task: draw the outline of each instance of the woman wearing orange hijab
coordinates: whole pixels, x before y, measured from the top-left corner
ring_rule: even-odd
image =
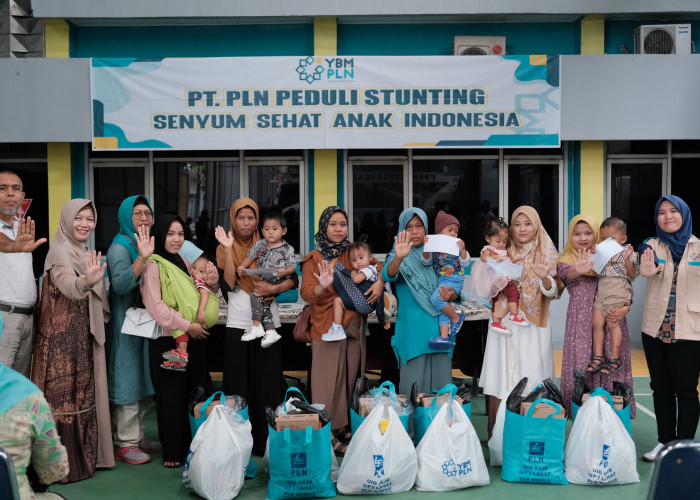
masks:
[[[228,303],[226,330],[224,342],[222,391],[228,395],[239,395],[244,397],[248,403],[254,441],[253,453],[260,456],[264,454],[267,437],[267,425],[265,415],[265,405],[276,407],[284,396],[284,381],[282,371],[282,341],[263,349],[259,340],[244,342],[240,338],[252,325],[250,299],[250,294],[257,291],[260,296],[276,295],[295,286],[298,282],[297,275],[292,275],[292,280],[285,280],[276,286],[247,275],[237,276],[236,269],[242,263],[250,249],[260,237],[258,227],[260,214],[257,204],[250,198],[240,198],[233,203],[230,210],[231,229],[228,233],[219,225],[215,230],[215,235],[220,244],[217,248],[217,264],[220,270],[222,292]],[[280,327],[277,305],[273,301],[271,308],[275,326]],[[254,263],[249,268],[258,267]]]

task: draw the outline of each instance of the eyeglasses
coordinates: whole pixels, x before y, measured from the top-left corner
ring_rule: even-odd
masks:
[[[138,219],[140,219],[143,214],[147,218],[151,218],[153,215],[152,211],[145,211],[137,210],[132,212],[132,216]]]

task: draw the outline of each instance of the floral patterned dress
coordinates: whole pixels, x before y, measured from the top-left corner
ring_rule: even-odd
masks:
[[[568,278],[568,272],[572,266],[561,262],[557,267],[557,273],[564,283],[570,296],[566,319],[560,388],[568,411],[570,411],[574,382],[573,370],[585,370],[592,356],[592,327],[593,305],[597,288],[597,278],[590,276],[581,276],[572,280]],[[599,386],[612,393],[613,381],[619,381],[633,387],[629,334],[626,319],[621,322],[622,342],[620,353],[622,368],[611,376],[598,373],[587,376],[586,381],[587,385],[591,390]],[[610,357],[610,339],[606,329],[604,352],[606,357]],[[632,397],[631,408],[631,417],[636,417],[636,407]]]
[[[10,408],[0,414],[0,446],[12,457],[18,482],[20,497],[24,500],[31,500],[35,498],[26,475],[27,468],[31,462],[42,484],[50,484],[64,478],[68,471],[68,460],[65,448],[61,444],[48,404],[41,393],[37,392],[26,397]]]

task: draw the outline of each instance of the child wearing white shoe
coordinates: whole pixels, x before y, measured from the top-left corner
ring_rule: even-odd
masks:
[[[362,241],[348,244],[347,252],[352,265],[350,272],[351,279],[358,287],[363,294],[376,282],[378,275],[377,266],[372,264],[373,256],[367,243]],[[347,338],[342,323],[343,314],[346,308],[342,298],[339,296],[333,300],[334,316],[334,320],[328,332],[322,335],[322,340],[327,341],[337,341]],[[379,317],[379,309],[377,309],[378,313],[378,320],[383,323],[382,318]],[[383,308],[383,299],[380,306]]]
[[[490,258],[498,262],[510,262],[506,249],[508,243],[509,225],[502,217],[487,222],[484,228],[484,234],[487,244],[481,251],[480,261],[475,264],[473,276],[478,295],[482,294],[481,290],[487,290],[491,296],[492,316],[491,330],[496,333],[508,336],[513,333],[502,324],[502,317],[498,314],[496,303],[502,295],[506,297],[509,314],[508,319],[513,323],[523,327],[531,325],[518,310],[520,297],[518,288],[513,280],[509,280],[504,276],[497,276],[494,280],[492,274],[488,273],[487,259]]]
[[[256,262],[258,269],[274,269],[274,272],[261,274],[260,279],[272,284],[277,284],[296,272],[296,264],[294,248],[282,238],[287,233],[286,219],[281,212],[270,212],[262,218],[262,231],[263,237],[254,244],[237,270],[238,275],[242,276],[250,265]],[[253,327],[241,337],[241,341],[250,341],[262,337],[261,347],[266,348],[278,341],[282,337],[276,332],[269,304],[274,300],[274,296],[258,296],[251,292],[250,296]]]

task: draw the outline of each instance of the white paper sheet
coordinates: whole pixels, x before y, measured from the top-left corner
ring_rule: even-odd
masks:
[[[624,250],[624,248],[611,237],[597,245],[595,254],[592,255],[593,265],[593,270],[598,274],[600,273],[612,257]]]
[[[440,252],[452,255],[459,255],[460,251],[457,245],[458,238],[440,234],[432,234],[428,236],[428,242],[424,245],[423,252]]]
[[[491,258],[487,258],[487,263],[497,274],[505,276],[510,279],[515,279],[519,280],[522,275],[522,266],[510,262],[504,261],[499,262]]]

